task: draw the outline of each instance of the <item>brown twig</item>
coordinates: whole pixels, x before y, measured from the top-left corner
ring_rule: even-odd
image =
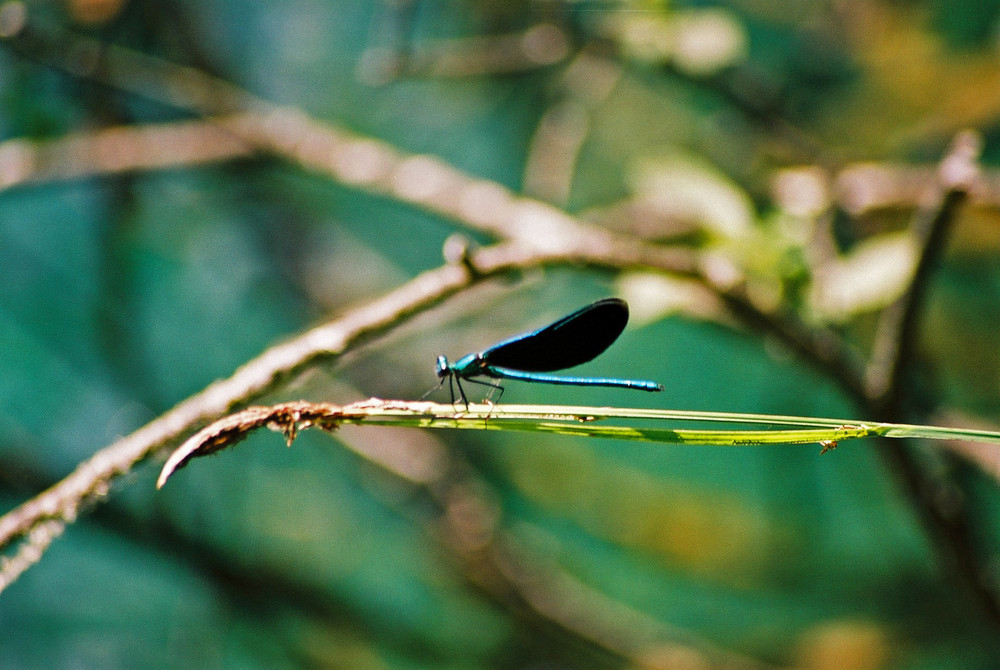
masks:
[[[269,349],[237,370],[228,378],[217,381],[138,430],[103,449],[77,467],[73,473],[48,490],[0,517],[0,549],[48,520],[73,521],[85,501],[103,495],[112,481],[165,445],[177,439],[197,426],[273,389],[279,382],[321,358],[333,358],[371,338],[477,280],[464,267],[448,265],[421,275],[381,299]],[[492,261],[480,275],[484,277],[503,272],[512,267],[502,261],[505,251],[517,251],[508,246],[492,248]],[[19,557],[35,549],[22,547]]]
[[[450,295],[488,278],[533,267],[563,264],[586,264],[607,269],[629,267],[628,262],[645,263],[642,253],[629,256],[627,260],[616,258],[607,251],[590,256],[573,252],[547,252],[527,249],[515,243],[504,243],[480,250],[471,256],[466,264],[448,265],[426,272],[378,300],[269,349],[237,370],[228,378],[215,382],[135,432],[99,451],[58,484],[0,517],[0,550],[49,519],[66,523],[74,520],[84,502],[105,494],[111,482],[162,447],[171,443],[198,426],[274,389],[278,384],[321,359],[334,358],[437,304]],[[21,547],[16,557],[8,560],[4,565],[32,556],[38,559],[45,548],[29,543]]]
[[[75,133],[57,139],[41,140],[13,139],[0,143],[0,191],[17,186],[144,170],[152,170],[242,158],[253,155],[255,147],[210,121],[188,121],[138,126],[117,126],[100,130]]]

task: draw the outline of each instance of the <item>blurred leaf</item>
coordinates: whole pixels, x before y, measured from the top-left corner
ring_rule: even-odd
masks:
[[[888,306],[900,296],[908,285],[916,263],[918,251],[910,232],[883,235],[863,241],[842,257],[835,258],[816,269],[811,299],[812,307],[820,320],[842,322],[859,314]]]

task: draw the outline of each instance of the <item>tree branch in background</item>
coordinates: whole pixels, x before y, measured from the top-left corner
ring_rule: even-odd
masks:
[[[966,203],[968,192],[978,175],[978,159],[981,148],[981,138],[972,133],[962,133],[956,139],[940,165],[938,181],[925,192],[924,198],[931,200],[919,208],[910,227],[910,231],[920,252],[908,289],[893,305],[883,311],[871,357],[867,377],[867,395],[880,414],[900,418],[900,403],[904,388],[904,376],[912,367],[915,345],[921,313],[924,307],[931,274],[938,267],[946,249],[946,239],[960,206]]]
[[[905,421],[908,382],[915,366],[915,352],[921,319],[932,274],[939,266],[947,247],[946,240],[960,207],[966,202],[968,192],[977,179],[981,139],[973,133],[960,133],[939,166],[938,181],[927,192],[928,203],[917,210],[910,229],[920,253],[907,291],[882,314],[867,374],[868,406],[878,419],[888,421]],[[982,563],[978,554],[969,517],[970,511],[960,496],[943,494],[954,486],[920,465],[914,454],[898,443],[883,442],[881,451],[935,542],[938,554],[950,574],[955,576],[963,592],[975,600],[994,626],[1000,626],[1000,591],[995,587],[991,568]]]

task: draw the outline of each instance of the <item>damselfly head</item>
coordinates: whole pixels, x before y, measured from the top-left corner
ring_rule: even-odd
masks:
[[[451,368],[447,358],[443,355],[437,356],[436,367],[436,374],[438,378],[443,380],[446,377],[451,374]]]

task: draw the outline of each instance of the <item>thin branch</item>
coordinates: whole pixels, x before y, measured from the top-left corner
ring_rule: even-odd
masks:
[[[215,382],[143,427],[98,452],[55,486],[0,517],[0,549],[46,520],[54,519],[72,523],[84,501],[103,495],[111,482],[162,447],[189,432],[195,427],[224,413],[238,404],[247,402],[273,389],[283,380],[321,358],[333,358],[396,325],[483,277],[504,272],[512,266],[502,263],[503,252],[512,248],[493,247],[493,262],[474,276],[461,266],[448,265],[425,273],[380,299],[268,350],[238,369],[228,378]]]
[[[235,136],[214,122],[188,121],[136,126],[117,126],[95,131],[76,132],[56,139],[44,140],[13,139],[0,143],[0,191],[17,186],[136,171],[155,170],[179,166],[188,166],[252,156],[255,152],[254,146]]]
[[[981,149],[981,138],[971,133],[962,133],[956,139],[939,167],[939,182],[933,193],[933,201],[917,210],[911,229],[921,252],[908,289],[897,301],[883,312],[870,363],[867,394],[880,410],[879,414],[898,419],[900,410],[899,404],[904,386],[904,375],[912,366],[916,336],[931,274],[938,267],[946,249],[946,239],[958,211],[966,200],[969,187],[978,174],[977,160]]]
[[[835,332],[819,328],[807,329],[790,315],[774,315],[757,307],[730,277],[719,277],[703,268],[698,253],[690,249],[650,243],[587,224],[546,203],[515,194],[498,183],[469,176],[434,157],[406,154],[383,142],[354,134],[287,109],[277,108],[269,114],[247,113],[213,119],[218,135],[206,131],[201,138],[222,144],[227,133],[238,139],[232,146],[238,156],[246,155],[248,146],[289,159],[306,169],[366,191],[383,194],[461,223],[464,227],[528,245],[523,253],[533,255],[532,248],[542,247],[553,261],[559,255],[567,262],[618,269],[627,267],[659,271],[693,278],[723,298],[730,310],[748,325],[778,338],[807,360],[838,380],[857,397],[861,396],[859,359]],[[174,129],[153,127],[145,129],[156,139],[152,148],[168,146]],[[138,161],[146,153],[137,149],[132,152]],[[121,169],[138,166],[134,163],[121,163]],[[177,160],[163,157],[156,162],[165,163]],[[184,126],[176,132],[185,134],[191,130]]]
[[[274,389],[283,381],[322,359],[331,359],[372,339],[461,290],[488,278],[533,267],[562,264],[586,264],[616,270],[629,265],[605,252],[591,257],[567,252],[553,253],[528,250],[515,243],[505,243],[479,250],[461,264],[451,264],[426,272],[378,300],[267,350],[238,369],[228,378],[215,382],[135,432],[98,452],[78,466],[74,472],[51,488],[0,517],[0,550],[47,520],[73,521],[86,501],[104,495],[113,480],[129,471],[138,463],[195,428]],[[631,257],[631,262],[644,262],[640,255]]]
[[[12,556],[0,558],[0,593],[28,569],[39,561],[49,547],[64,531],[68,521],[59,519],[45,519],[33,525],[26,540],[20,545]]]

